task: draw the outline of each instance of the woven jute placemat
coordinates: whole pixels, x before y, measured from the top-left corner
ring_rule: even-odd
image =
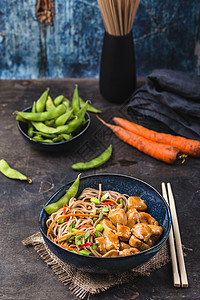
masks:
[[[62,281],[64,285],[68,285],[72,293],[81,299],[83,299],[88,296],[102,292],[116,285],[119,285],[127,282],[139,276],[149,276],[151,272],[162,267],[170,261],[170,259],[167,242],[164,245],[158,253],[146,263],[128,272],[117,274],[105,274],[103,275],[83,272],[68,264],[62,261],[50,251],[43,239],[43,238],[40,232],[39,232],[21,241],[26,246],[33,246],[35,250],[45,262],[50,266],[58,278]]]

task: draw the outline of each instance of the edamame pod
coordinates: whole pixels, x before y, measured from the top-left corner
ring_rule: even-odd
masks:
[[[58,126],[57,129],[60,129],[61,133],[66,133],[68,134],[76,130],[82,123],[84,119],[86,111],[87,111],[87,101],[84,106],[82,108],[77,114],[77,118],[76,118],[71,121],[66,125]]]
[[[98,109],[94,107],[88,103],[87,111],[90,112],[96,113],[100,113],[103,112]],[[82,108],[85,103],[85,101],[83,99],[79,97],[80,103],[80,107]]]
[[[49,111],[55,109],[56,107],[53,102],[52,98],[49,96],[47,97],[46,106],[46,111]]]
[[[29,181],[27,182],[32,183],[32,180],[30,179],[29,178],[18,171],[14,169],[11,168],[7,162],[3,159],[1,159],[0,162],[0,172],[7,177],[11,179],[15,179]]]
[[[40,112],[34,112],[36,113],[30,112],[25,112],[15,111],[16,114],[22,117],[27,120],[34,121],[39,121],[43,122],[44,121],[53,119],[58,117],[64,113],[65,113],[66,109],[65,105],[63,104],[60,105],[54,109],[50,111]]]
[[[77,163],[72,165],[72,169],[77,170],[85,170],[97,167],[101,165],[110,159],[112,152],[112,145],[110,145],[101,155],[94,159],[90,161],[85,163],[83,162]]]
[[[70,110],[72,107],[70,100],[68,100],[68,99],[64,97],[63,101],[62,102],[66,107],[66,111]]]
[[[64,98],[64,95],[60,95],[56,97],[53,102],[54,102],[54,105],[57,106],[61,104]]]
[[[36,129],[37,130],[44,133],[51,134],[60,133],[61,131],[60,129],[47,126],[44,123],[40,122],[36,122],[32,121],[32,124]]]
[[[69,200],[73,197],[75,197],[78,191],[79,183],[79,178],[81,174],[79,174],[77,178],[74,182],[69,188],[66,192],[64,196],[62,197],[55,203],[50,204],[45,207],[45,211],[50,215],[55,212],[59,210],[64,204],[68,204]]]
[[[76,83],[75,87],[72,100],[72,107],[74,111],[74,113],[76,116],[79,111],[80,109],[80,104],[78,90],[78,86]]]
[[[41,96],[37,101],[36,104],[36,111],[39,112],[43,112],[46,104],[47,96],[48,98],[49,89],[49,87]]]
[[[73,109],[71,109],[71,110],[65,113],[58,117],[55,121],[55,126],[59,126],[63,125],[68,121],[71,116],[73,112]]]

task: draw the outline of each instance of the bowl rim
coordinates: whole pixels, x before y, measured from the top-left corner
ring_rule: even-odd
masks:
[[[17,123],[18,129],[21,133],[24,136],[31,142],[35,143],[36,144],[46,145],[52,147],[56,146],[57,145],[63,145],[68,143],[72,141],[77,138],[85,132],[88,128],[90,126],[91,120],[90,116],[88,112],[87,111],[85,115],[87,115],[88,121],[86,125],[83,130],[79,132],[79,133],[68,140],[67,140],[63,142],[46,143],[42,142],[36,141],[30,138],[24,131],[21,126],[22,121],[17,120]],[[25,112],[29,109],[33,108],[30,106],[21,111]]]
[[[164,235],[160,241],[156,244],[148,249],[141,251],[141,252],[126,256],[110,257],[105,257],[87,256],[77,253],[71,251],[67,249],[60,246],[50,239],[43,230],[41,225],[41,221],[43,213],[44,213],[44,209],[48,204],[59,192],[63,190],[65,186],[70,185],[74,182],[74,180],[67,183],[60,188],[54,193],[50,196],[47,202],[43,206],[38,219],[39,227],[40,231],[50,243],[63,250],[64,252],[76,255],[78,255],[85,258],[86,257],[89,259],[119,259],[125,259],[129,258],[133,256],[139,256],[147,253],[157,248],[160,250],[167,240],[171,227],[172,223],[171,214],[169,206],[164,198],[153,186],[141,179],[127,175],[116,173],[100,173],[96,174],[92,174],[81,177],[80,180],[85,179],[90,177],[101,176],[114,176],[127,178],[135,180],[150,187],[160,198],[164,204],[166,208],[168,219],[168,226],[166,231]]]

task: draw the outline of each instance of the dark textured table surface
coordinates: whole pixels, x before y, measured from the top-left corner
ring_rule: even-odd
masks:
[[[131,282],[123,285],[114,287],[105,292],[91,297],[91,299],[140,299],[144,300],[151,299],[200,299],[200,255],[199,244],[200,232],[199,227],[200,217],[199,213],[200,195],[200,159],[190,158],[183,164],[168,165],[144,154],[119,140],[91,114],[91,125],[85,140],[74,152],[47,153],[34,150],[23,140],[18,131],[16,122],[12,112],[16,110],[21,110],[32,104],[33,100],[37,100],[42,92],[49,86],[52,98],[62,93],[71,99],[75,83],[79,84],[79,94],[84,99],[91,99],[93,104],[102,110],[102,119],[111,122],[113,116],[126,116],[125,105],[115,105],[108,102],[101,97],[99,93],[97,79],[67,79],[65,80],[7,81],[0,81],[0,159],[5,159],[12,167],[21,171],[33,179],[33,184],[11,180],[0,174],[0,188],[1,200],[0,218],[1,246],[0,297],[4,299],[77,299],[56,277],[50,267],[45,264],[33,249],[24,247],[21,241],[32,234],[38,232],[38,216],[43,205],[54,192],[68,182],[76,178],[77,173],[71,169],[72,163],[85,159],[89,160],[101,153],[110,142],[113,144],[113,154],[111,159],[104,165],[96,169],[84,172],[84,175],[99,173],[119,173],[133,176],[143,180],[154,186],[161,193],[161,182],[171,182],[175,197],[179,223],[181,231],[182,242],[185,247],[185,259],[189,282],[189,288],[173,288],[171,263],[158,270],[153,271],[149,277],[138,278]],[[141,117],[135,120],[150,127],[149,128],[161,130],[160,125]]]

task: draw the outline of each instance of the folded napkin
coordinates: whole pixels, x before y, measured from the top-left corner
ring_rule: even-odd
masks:
[[[38,232],[22,241],[25,246],[33,246],[42,259],[49,265],[57,276],[63,283],[65,285],[69,285],[69,288],[73,294],[82,299],[91,295],[97,294],[117,285],[122,284],[131,280],[139,276],[149,276],[152,271],[160,268],[166,264],[170,261],[168,246],[166,243],[164,245],[157,254],[153,257],[146,263],[128,272],[116,274],[103,274],[105,275],[89,273],[78,270],[74,267],[62,261],[50,251],[43,239],[42,235]]]
[[[136,114],[138,114],[155,119],[166,125],[175,133],[182,136],[193,139],[200,139],[200,76],[172,70],[162,69],[156,69],[146,79],[145,83],[141,88],[137,89],[131,97],[127,108],[128,112],[132,119],[135,119]]]

